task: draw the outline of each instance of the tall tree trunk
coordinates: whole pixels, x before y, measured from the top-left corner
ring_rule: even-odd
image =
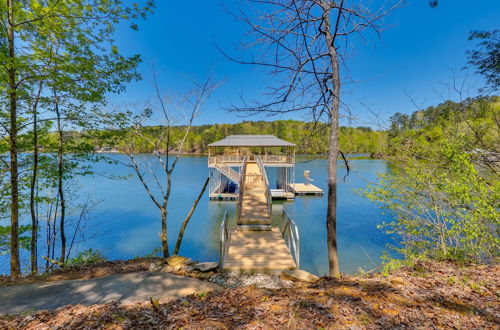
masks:
[[[7,8],[8,12],[7,27],[9,61],[7,65],[9,84],[10,112],[10,125],[9,129],[10,143],[10,158],[11,208],[11,276],[16,277],[20,276],[19,242],[19,206],[18,157],[17,136],[18,132],[17,123],[17,94],[16,71],[14,61],[15,57],[14,36],[14,0],[7,0]]]
[[[330,13],[331,9],[325,11],[323,16],[325,24],[324,31],[326,38],[327,45],[329,53],[332,72],[331,85],[332,101],[329,114],[330,124],[329,150],[328,155],[328,200],[326,226],[327,228],[327,239],[329,266],[330,276],[337,277],[340,275],[337,247],[337,236],[336,229],[337,219],[336,215],[337,205],[337,161],[339,149],[338,141],[339,133],[339,123],[340,79],[338,57],[337,51],[334,44],[335,36],[331,33],[330,18]]]
[[[167,236],[167,212],[166,207],[162,207],[164,208],[161,208],[161,224],[162,228],[161,233],[161,239],[162,243],[163,257],[167,259],[170,255],[169,254],[169,250]]]
[[[61,114],[59,108],[59,102],[57,93],[54,89],[54,94],[55,108],[57,120],[58,140],[58,190],[59,200],[61,208],[60,213],[60,228],[61,247],[60,262],[65,263],[66,249],[65,222],[65,215],[66,207],[64,195],[63,179],[64,171],[63,148],[63,132],[61,124]]]
[[[173,255],[177,255],[179,251],[183,237],[185,230],[190,219],[196,208],[199,201],[203,195],[209,182],[210,178],[207,178],[202,189],[200,193],[194,202],[191,208],[181,226],[178,236]]]
[[[168,243],[167,228],[167,207],[169,198],[171,191],[171,175],[173,168],[169,170],[166,166],[167,176],[167,191],[163,199],[163,205],[161,209],[161,213],[162,219],[161,218],[162,228],[162,232],[161,236],[163,253],[164,258],[168,258],[170,256],[169,251]],[[167,166],[168,166],[168,149],[169,143],[167,143]]]
[[[33,166],[31,179],[30,194],[30,210],[32,223],[31,236],[31,272],[34,276],[38,273],[37,256],[38,226],[38,219],[35,204],[36,187],[37,183],[38,165],[38,138],[37,115],[37,108],[42,88],[42,84],[40,82],[34,104],[33,105]]]

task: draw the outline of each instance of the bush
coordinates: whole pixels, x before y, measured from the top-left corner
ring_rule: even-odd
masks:
[[[433,259],[467,262],[488,263],[498,256],[500,224],[499,204],[500,198],[500,185],[497,178],[487,182],[478,172],[472,163],[469,154],[465,152],[463,143],[460,139],[454,142],[447,141],[437,148],[437,157],[433,160],[425,160],[409,157],[405,159],[405,165],[395,172],[380,175],[380,185],[372,185],[363,193],[372,200],[378,202],[394,216],[394,220],[380,225],[390,233],[399,235],[401,246],[394,248],[407,259],[426,257]]]
[[[99,252],[92,249],[90,249],[79,252],[76,257],[72,258],[71,258],[67,261],[67,265],[72,266],[85,266],[101,262],[106,261],[106,258]]]

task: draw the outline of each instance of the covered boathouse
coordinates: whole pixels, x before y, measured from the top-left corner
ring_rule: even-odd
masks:
[[[208,163],[210,180],[209,191],[210,200],[237,200],[239,195],[240,181],[243,165],[245,161],[254,162],[259,159],[266,170],[274,180],[268,183],[272,199],[294,199],[294,194],[293,189],[295,182],[295,144],[276,137],[272,135],[230,135],[223,139],[207,145],[209,150]]]

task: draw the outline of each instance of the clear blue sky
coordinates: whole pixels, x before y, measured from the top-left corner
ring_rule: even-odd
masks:
[[[368,105],[386,118],[396,112],[410,113],[415,110],[407,94],[411,94],[421,104],[427,106],[439,103],[443,99],[433,89],[443,90],[441,83],[450,81],[451,71],[460,69],[466,62],[466,51],[475,45],[466,39],[470,30],[500,29],[500,1],[490,0],[467,1],[463,0],[441,0],[437,8],[431,10],[427,0],[410,0],[385,20],[391,26],[383,32],[382,40],[367,44],[355,41],[355,56],[348,62],[351,78],[360,82],[344,86],[343,99],[349,104],[358,121],[355,125],[359,125],[366,121],[371,125],[370,115],[362,104]],[[241,94],[255,97],[264,92],[266,84],[272,79],[260,70],[228,61],[216,48],[216,44],[231,53],[244,37],[246,27],[225,12],[224,7],[235,8],[235,0],[176,1],[168,0],[157,0],[156,12],[140,25],[139,31],[133,31],[125,27],[118,28],[116,39],[120,49],[125,55],[140,53],[144,60],[139,69],[145,81],[130,84],[126,93],[111,98],[113,104],[140,103],[150,95],[151,88],[148,80],[154,62],[162,89],[175,91],[186,87],[195,77],[203,77],[212,72],[225,82],[213,95],[195,124],[220,123],[233,123],[246,119],[225,111],[222,107],[238,102]],[[308,119],[297,114],[285,119]]]

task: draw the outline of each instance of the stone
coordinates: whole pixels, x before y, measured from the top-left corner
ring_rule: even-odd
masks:
[[[282,279],[296,281],[312,283],[316,282],[319,278],[319,277],[303,270],[285,270],[281,272],[280,276]]]
[[[170,273],[174,271],[174,267],[173,267],[169,265],[166,265],[162,267],[160,271],[162,272],[166,272]]]
[[[151,263],[149,268],[149,272],[159,272],[161,270],[163,263],[159,262],[155,262],[157,263]]]
[[[178,266],[179,265],[184,265],[193,263],[192,259],[186,257],[175,255],[165,259],[166,263],[171,266],[174,267]]]
[[[194,268],[202,272],[206,272],[214,270],[219,266],[219,263],[217,262],[201,262],[203,263],[198,263],[194,265]]]
[[[212,272],[202,272],[195,274],[195,277],[201,280],[207,280],[211,278],[214,273]]]
[[[189,265],[184,265],[182,266],[182,270],[183,270],[189,273],[195,270],[195,268],[193,266]]]

